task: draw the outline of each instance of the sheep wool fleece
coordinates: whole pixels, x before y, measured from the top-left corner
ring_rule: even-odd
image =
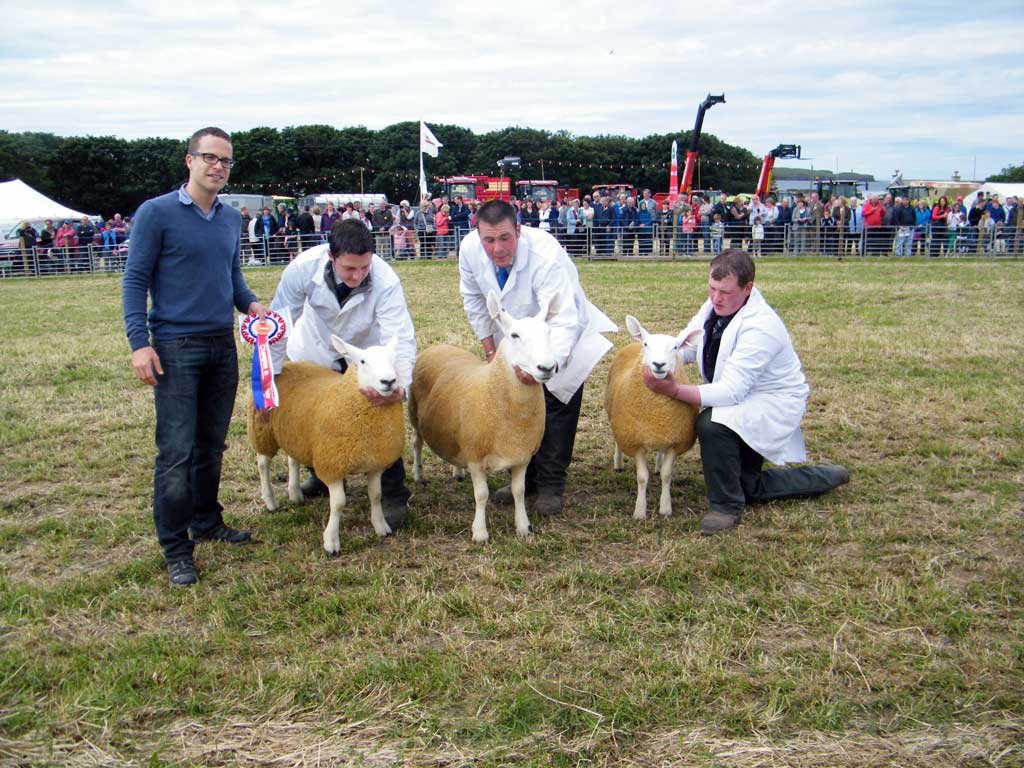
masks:
[[[249,441],[260,455],[273,456],[280,449],[301,464],[313,467],[318,477],[326,483],[332,483],[346,476],[385,470],[401,457],[405,441],[404,415],[400,402],[375,408],[359,390],[357,377],[352,370],[346,375],[310,363],[287,362],[275,380],[281,399],[281,406],[272,410],[268,422],[259,419],[250,399],[247,422]]]
[[[545,407],[542,387],[521,385],[507,364],[502,347],[489,365],[464,349],[449,345],[438,345],[429,348],[420,355],[416,363],[409,402],[411,419],[428,445],[445,461],[460,467],[482,462],[489,457],[500,457],[503,467],[526,464],[539,448],[545,425]]]
[[[622,348],[616,355],[610,368],[605,398],[605,405],[616,444],[625,455],[634,458],[638,450],[659,450],[671,447],[678,456],[693,447],[696,437],[695,424],[699,408],[650,391],[642,379],[643,347],[641,343],[632,343]],[[679,383],[689,383],[685,373],[680,367],[674,376]]]

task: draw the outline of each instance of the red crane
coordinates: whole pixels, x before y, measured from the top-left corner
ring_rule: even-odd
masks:
[[[724,94],[716,96],[709,94],[701,104],[698,109],[694,130],[691,139],[690,148],[687,152],[685,166],[679,189],[680,194],[689,194],[692,188],[693,173],[697,162],[700,136],[705,112],[717,103],[725,103]]]

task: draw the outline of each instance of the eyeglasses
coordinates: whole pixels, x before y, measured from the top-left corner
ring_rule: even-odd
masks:
[[[236,163],[232,158],[221,157],[212,153],[203,153],[189,152],[190,155],[201,158],[206,165],[214,166],[219,162],[224,169],[230,170]]]

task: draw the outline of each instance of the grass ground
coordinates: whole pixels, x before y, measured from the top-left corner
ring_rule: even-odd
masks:
[[[241,549],[202,544],[196,551],[202,583],[192,590],[169,590],[150,519],[153,396],[132,377],[120,314],[119,281],[107,277],[0,283],[6,330],[0,364],[0,763],[8,765],[815,766],[1024,766],[1024,494],[1024,262],[833,262],[802,260],[759,263],[758,285],[788,324],[813,389],[804,428],[811,458],[848,464],[854,481],[828,497],[756,507],[735,534],[706,540],[698,535],[703,499],[697,448],[677,464],[672,519],[632,520],[635,477],[611,472],[612,438],[601,408],[607,357],[587,388],[565,516],[540,522],[531,542],[516,539],[510,513],[492,512],[490,545],[471,544],[472,487],[454,482],[431,456],[426,485],[416,489],[412,527],[380,543],[369,526],[365,486],[353,482],[340,557],[328,560],[321,551],[324,499],[269,514],[261,509],[254,455],[246,443],[240,395],[225,458],[222,497],[230,521],[253,530],[259,542]],[[706,289],[706,263],[581,264],[581,279],[591,298],[621,325],[628,311],[656,332],[677,332],[698,307]],[[421,347],[442,341],[476,347],[461,312],[453,263],[400,264]],[[269,299],[280,272],[247,272],[257,294]]]

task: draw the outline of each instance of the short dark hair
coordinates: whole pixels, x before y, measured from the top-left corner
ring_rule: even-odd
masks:
[[[367,227],[360,221],[353,218],[336,222],[332,227],[329,236],[329,248],[331,256],[335,258],[345,253],[357,255],[361,255],[374,252],[374,239]]]
[[[477,211],[477,221],[485,223],[492,226],[496,226],[503,221],[509,221],[515,226],[518,222],[515,208],[507,202],[497,199],[492,199],[483,204]]]
[[[755,265],[749,254],[744,249],[730,248],[724,250],[710,262],[710,277],[715,280],[723,280],[732,275],[736,276],[739,287],[744,287],[753,282],[755,275]]]
[[[188,152],[196,152],[201,138],[205,136],[214,136],[225,140],[231,142],[230,134],[217,127],[207,127],[197,130],[190,138],[188,144]]]

